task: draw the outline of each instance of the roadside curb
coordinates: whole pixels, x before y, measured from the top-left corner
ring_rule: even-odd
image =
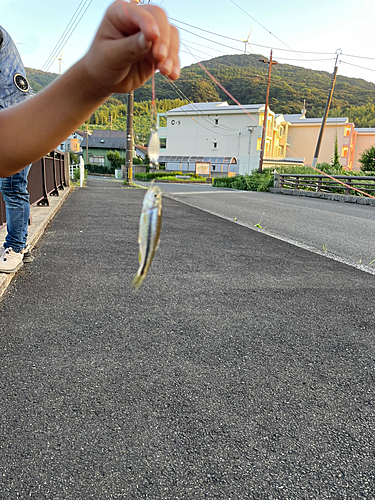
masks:
[[[51,204],[47,207],[43,206],[32,206],[30,212],[31,219],[32,223],[29,227],[29,232],[28,241],[31,251],[44,232],[46,228],[66,200],[68,195],[73,191],[74,187],[69,187],[59,192],[59,196],[48,196],[49,204]],[[0,273],[0,300],[8,286],[18,271],[8,274]],[[0,230],[0,246],[2,246],[6,235],[6,227]]]
[[[346,195],[333,193],[328,193],[308,191],[298,190],[294,189],[278,188],[270,188],[269,192],[274,194],[278,194],[307,197],[323,199],[332,201],[336,201],[348,203],[356,203],[362,205],[370,205],[375,206],[375,200],[371,198],[350,195]]]

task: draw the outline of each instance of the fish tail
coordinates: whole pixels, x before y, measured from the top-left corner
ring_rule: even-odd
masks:
[[[131,284],[133,288],[134,288],[136,292],[140,287],[141,286],[146,275],[147,274],[141,274],[139,270],[134,277]]]

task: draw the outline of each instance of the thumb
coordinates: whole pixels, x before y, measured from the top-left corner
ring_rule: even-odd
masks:
[[[112,42],[112,49],[109,55],[108,62],[112,59],[113,65],[118,69],[122,69],[128,65],[145,59],[151,53],[153,42],[147,41],[142,31],[137,33]]]

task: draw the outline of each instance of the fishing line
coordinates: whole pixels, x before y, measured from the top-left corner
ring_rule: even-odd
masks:
[[[253,116],[249,113],[239,101],[227,90],[220,83],[203,65],[200,61],[197,60],[192,52],[187,48],[185,44],[183,44],[184,46],[195,59],[199,65],[212,80],[243,110],[255,123],[257,123]]]

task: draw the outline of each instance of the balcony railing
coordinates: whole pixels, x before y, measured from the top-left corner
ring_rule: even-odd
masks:
[[[56,150],[34,163],[33,163],[28,176],[28,191],[30,195],[30,206],[37,205],[49,206],[49,196],[59,196],[59,192],[69,186],[69,154]],[[6,225],[5,203],[0,192],[0,229]]]

